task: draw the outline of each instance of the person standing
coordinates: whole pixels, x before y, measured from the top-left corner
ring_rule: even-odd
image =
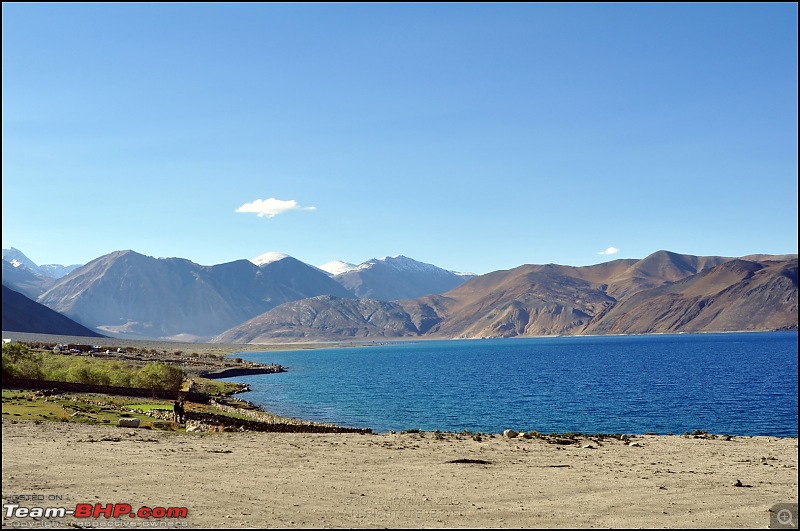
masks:
[[[176,421],[183,424],[184,420],[185,407],[183,401],[176,400],[173,404],[173,409]]]

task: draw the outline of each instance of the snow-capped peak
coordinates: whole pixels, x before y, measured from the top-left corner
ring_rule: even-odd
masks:
[[[81,264],[75,264],[68,266],[64,266],[60,264],[47,264],[39,266],[32,261],[21,251],[12,247],[11,248],[2,250],[2,258],[16,268],[25,268],[37,275],[48,277],[56,279],[62,278],[81,266]]]
[[[260,266],[281,260],[290,256],[286,254],[279,252],[268,252],[250,260],[254,265]]]
[[[2,250],[2,258],[16,268],[24,267],[36,273],[39,273],[39,267],[24,254],[19,250],[13,247]]]
[[[317,268],[331,275],[336,275],[340,274],[356,269],[356,265],[346,262],[336,260],[338,261],[332,261],[322,265],[316,267]]]
[[[398,255],[391,257],[387,256],[380,259],[374,259],[364,263],[359,266],[359,269],[367,269],[380,262],[398,271],[417,272],[441,271],[441,269],[434,265],[421,262],[415,260],[402,255]]]
[[[359,271],[370,269],[379,264],[400,272],[434,275],[438,275],[446,273],[453,274],[466,279],[477,276],[471,273],[458,272],[446,270],[432,264],[424,263],[402,255],[389,256],[379,259],[372,259],[353,268],[354,270]]]

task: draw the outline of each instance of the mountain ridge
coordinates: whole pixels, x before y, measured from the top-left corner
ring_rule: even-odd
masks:
[[[36,302],[3,284],[2,289],[2,330],[31,333],[43,333],[57,335],[92,337],[106,337],[72,320],[67,317]]]
[[[361,317],[347,318],[356,309],[341,301],[330,301],[330,308],[323,308],[319,300],[314,302],[314,313],[326,315],[326,330],[314,329],[314,323],[294,320],[292,330],[295,338],[338,339],[385,337],[471,338],[624,333],[662,333],[749,330],[797,329],[797,257],[791,254],[788,260],[765,260],[758,262],[722,257],[703,257],[660,251],[640,260],[617,260],[593,266],[525,265],[476,277],[441,295],[432,295],[410,300],[394,301],[393,312],[400,312],[395,326],[377,330],[360,325]],[[278,338],[272,333],[277,322],[290,322],[294,313],[304,313],[307,302],[301,300],[254,318],[248,322],[246,339],[235,327],[215,339],[230,342],[266,342],[291,339],[285,328]],[[683,315],[670,321],[665,317],[675,313]]]
[[[391,301],[415,298],[430,294],[440,294],[462,284],[467,278],[458,274],[433,265],[417,261],[402,255],[369,260],[351,269],[332,277],[357,297]]]
[[[640,259],[619,259],[589,266],[530,264],[464,279],[455,273],[399,255],[366,261],[364,266],[336,276],[282,253],[267,253],[260,266],[246,259],[206,267],[182,258],[152,258],[127,249],[103,255],[60,279],[46,279],[22,268],[16,268],[4,260],[2,283],[86,326],[119,337],[195,340],[222,338],[226,341],[331,340],[370,337],[400,337],[455,338],[662,332],[797,329],[797,255],[751,255],[741,258],[687,255],[661,250]],[[453,283],[449,289],[431,285],[440,276]],[[683,318],[668,320],[667,316],[682,312]],[[340,280],[344,274],[351,282],[350,288]]]
[[[258,266],[245,259],[214,266],[202,266],[181,258],[152,258],[129,250],[114,252],[94,260],[59,281],[38,298],[39,302],[81,323],[91,323],[93,328],[124,337],[183,338],[207,338],[289,300],[314,296],[329,291],[347,297],[347,292],[323,273],[290,257]]]
[[[49,264],[37,265],[31,260],[21,251],[13,247],[2,250],[2,259],[10,264],[14,267],[20,267],[27,268],[35,274],[55,279],[61,278],[81,266],[81,264],[75,264],[67,266],[59,264]]]

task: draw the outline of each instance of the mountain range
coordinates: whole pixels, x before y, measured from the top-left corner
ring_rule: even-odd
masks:
[[[12,247],[11,248],[2,250],[2,259],[15,267],[23,266],[35,274],[54,279],[62,278],[82,265],[76,264],[67,266],[56,264],[47,264],[38,266],[20,251]]]
[[[420,297],[429,294],[439,294],[454,288],[475,275],[450,271],[400,255],[370,260],[350,269],[343,269],[331,277],[359,298],[368,298],[391,301]]]
[[[116,251],[95,260],[58,279],[47,278],[3,260],[3,284],[99,333],[121,337],[211,341],[231,343],[341,340],[395,338],[468,338],[558,335],[797,330],[797,255],[752,255],[738,258],[685,255],[661,250],[642,259],[617,260],[590,266],[528,265],[478,276],[463,275],[401,256],[370,260],[359,266],[338,262],[315,267],[278,252],[213,266],[202,266],[181,258],[152,258],[130,251]]]
[[[413,297],[421,293],[440,293],[464,281],[469,275],[457,274],[401,256],[375,260],[356,266],[344,276],[334,275],[282,253],[270,252],[250,260],[241,260],[213,266],[202,266],[181,258],[153,258],[131,251],[118,251],[101,257],[58,279],[42,275],[38,267],[18,250],[12,248],[14,263],[3,260],[3,283],[32,299],[104,334],[133,338],[157,338],[189,341],[207,339],[283,303],[323,294],[346,298],[359,297],[358,290],[403,298]],[[346,287],[347,282],[359,286],[357,291]]]

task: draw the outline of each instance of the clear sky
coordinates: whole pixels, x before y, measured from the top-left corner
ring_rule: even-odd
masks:
[[[740,256],[753,253],[798,253],[798,8],[796,3],[709,4],[295,3],[106,4],[2,3],[2,246],[18,248],[36,263],[82,264],[113,251],[129,249],[155,257],[176,256],[209,266],[279,250],[315,266],[336,259],[355,263],[400,254],[448,269],[481,273],[532,263],[587,265],[619,258],[642,258],[660,249],[695,255]]]

